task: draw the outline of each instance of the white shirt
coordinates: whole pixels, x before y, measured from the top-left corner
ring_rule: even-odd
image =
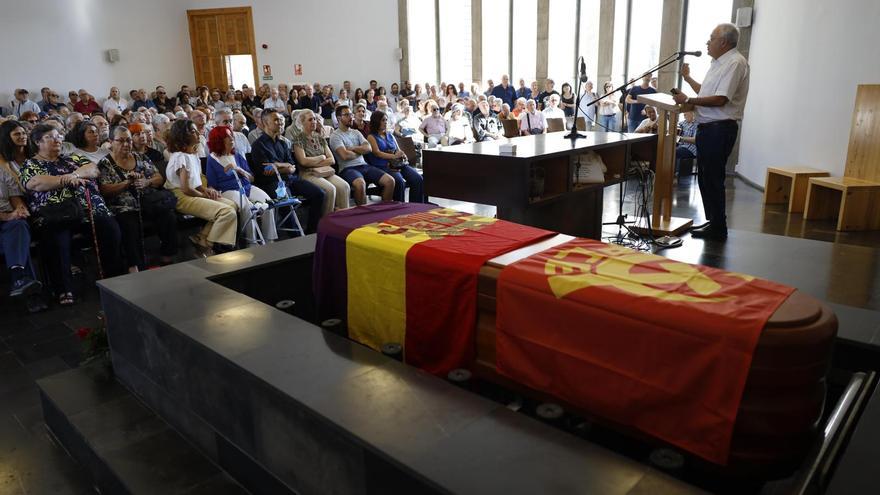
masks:
[[[725,120],[738,120],[742,119],[749,86],[749,68],[747,60],[734,48],[712,61],[697,97],[716,96],[725,96],[729,99],[725,105],[718,107],[695,106],[696,122],[703,123]]]
[[[547,107],[542,112],[546,120],[547,119],[554,118],[558,118],[565,119],[565,114],[563,110],[557,107],[555,108],[551,108]]]
[[[238,131],[234,131],[233,134],[235,151],[243,156],[251,152],[251,144],[246,136],[242,132]]]
[[[40,107],[34,102],[30,100],[26,100],[23,102],[17,101],[19,100],[14,100],[12,110],[13,114],[20,119],[22,113],[29,111],[39,114],[41,111]]]
[[[111,98],[109,98],[104,101],[102,108],[104,113],[107,114],[111,108],[119,112],[121,112],[127,108],[128,104],[126,100],[121,98],[118,101]]]
[[[186,169],[188,173],[188,182],[191,189],[195,189],[202,185],[201,174],[201,166],[199,157],[193,154],[181,152],[176,152],[171,154],[166,167],[166,178],[167,176],[166,188],[171,189],[178,189],[183,187],[177,172],[181,169]]]
[[[274,108],[275,109],[282,112],[286,112],[286,103],[279,98],[274,99],[270,97],[263,101],[263,108],[266,109]]]

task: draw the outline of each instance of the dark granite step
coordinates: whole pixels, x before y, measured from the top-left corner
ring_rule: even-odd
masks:
[[[96,484],[104,493],[190,495],[205,493],[220,494],[244,494],[248,493],[227,474],[209,460],[114,380],[107,377],[99,366],[72,369],[38,380],[45,422],[58,441],[68,452],[94,479]]]

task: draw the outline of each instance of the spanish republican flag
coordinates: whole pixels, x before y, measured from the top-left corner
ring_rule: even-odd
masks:
[[[350,338],[376,349],[389,342],[403,344],[405,361],[432,373],[443,374],[457,367],[467,366],[473,358],[475,350],[474,337],[476,318],[476,286],[479,270],[489,259],[552,235],[549,231],[423,204],[384,203],[358,207],[329,215],[320,223],[315,268],[315,287],[320,317],[344,317],[346,321]]]
[[[598,417],[645,432],[715,463],[726,465],[735,420],[757,341],[766,322],[795,289],[747,275],[678,262],[660,256],[586,239],[576,239],[503,268],[497,285],[496,362],[498,372],[536,390],[547,392]]]

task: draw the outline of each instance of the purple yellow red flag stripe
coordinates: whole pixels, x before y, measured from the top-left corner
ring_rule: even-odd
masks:
[[[480,267],[491,258],[549,236],[551,232],[504,221],[422,204],[382,203],[334,213],[322,220],[319,231],[314,278],[319,317],[344,317],[351,338],[375,349],[388,342],[402,343],[407,362],[433,373],[445,373],[453,368],[465,365],[474,357],[473,333],[476,320],[476,281]]]

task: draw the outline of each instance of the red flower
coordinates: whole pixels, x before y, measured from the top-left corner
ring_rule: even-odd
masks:
[[[88,327],[81,327],[76,330],[76,334],[77,336],[81,341],[84,340],[92,333],[93,329]]]

